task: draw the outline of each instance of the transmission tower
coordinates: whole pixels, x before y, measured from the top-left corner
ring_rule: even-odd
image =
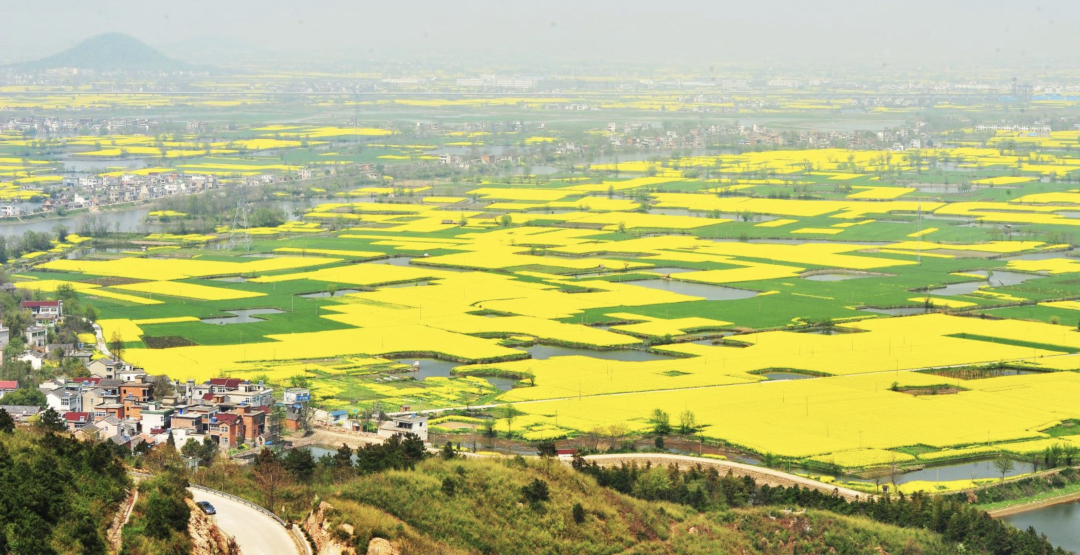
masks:
[[[246,252],[252,250],[252,240],[249,231],[249,224],[248,220],[249,210],[246,200],[241,199],[238,203],[234,217],[233,223],[230,229],[229,250],[234,250],[238,247]]]

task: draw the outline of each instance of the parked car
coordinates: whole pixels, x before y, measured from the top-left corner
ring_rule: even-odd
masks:
[[[216,510],[212,504],[206,501],[200,501],[196,503],[202,510],[205,514],[210,515],[216,515]]]

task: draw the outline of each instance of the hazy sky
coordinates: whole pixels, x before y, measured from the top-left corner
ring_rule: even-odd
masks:
[[[826,61],[1002,62],[1012,64],[1045,59],[1063,61],[1080,59],[1080,0],[1072,0],[684,0],[558,0],[536,1],[494,0],[325,0],[191,0],[169,1],[125,0],[0,0],[0,59],[29,59],[51,54],[90,36],[111,31],[125,32],[158,47],[206,35],[218,35],[266,48],[283,48],[301,54],[421,59],[457,57],[466,62],[489,59],[572,60],[716,63],[749,61],[775,63],[796,59]]]

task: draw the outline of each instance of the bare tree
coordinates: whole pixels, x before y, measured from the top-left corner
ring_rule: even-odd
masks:
[[[277,491],[285,482],[288,478],[287,472],[277,457],[272,456],[260,457],[256,460],[256,467],[254,475],[256,482],[266,497],[267,503],[267,509],[274,512]]]
[[[628,427],[622,423],[615,423],[607,426],[606,428],[610,443],[609,451],[610,450],[614,451],[622,437],[626,435],[628,431]]]
[[[897,486],[896,482],[901,473],[900,466],[898,462],[895,454],[893,454],[891,458],[890,462],[888,466],[888,474],[891,484],[895,490]]]
[[[125,347],[125,343],[123,337],[118,331],[114,331],[110,338],[109,345],[109,349],[115,359],[120,360]]]
[[[516,408],[511,404],[507,404],[503,406],[503,416],[506,420],[508,429],[507,433],[509,439],[512,429],[512,424],[518,414]]]
[[[599,425],[595,425],[590,429],[589,434],[593,444],[592,447],[593,451],[599,451],[599,444],[600,440],[606,433],[605,427]]]
[[[1015,468],[1013,461],[1007,457],[1000,457],[993,462],[995,467],[1001,475],[1001,479],[1003,482],[1007,474]]]

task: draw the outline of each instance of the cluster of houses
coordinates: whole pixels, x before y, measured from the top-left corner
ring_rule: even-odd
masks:
[[[167,442],[171,435],[176,446],[181,446],[191,438],[199,442],[209,439],[225,451],[243,444],[263,445],[268,429],[268,416],[274,403],[273,390],[263,384],[232,378],[217,378],[198,384],[191,380],[171,383],[173,394],[161,396],[157,390],[159,386],[144,370],[110,359],[100,359],[89,363],[90,376],[69,379],[59,378],[42,383],[38,388],[45,394],[47,406],[62,416],[70,431],[78,434],[91,435],[132,449],[141,443],[157,444]]]
[[[65,176],[62,184],[73,192],[70,202],[77,203],[73,208],[85,207],[107,203],[142,201],[178,195],[199,193],[219,186],[219,181],[214,175],[171,171],[144,175],[129,174],[100,176],[90,174]]]
[[[41,369],[45,358],[54,353],[64,357],[73,357],[80,360],[85,364],[89,364],[93,356],[92,352],[81,345],[52,343],[48,343],[49,330],[62,323],[64,315],[62,300],[46,300],[44,301],[22,301],[21,307],[29,311],[34,320],[26,327],[22,337],[25,343],[26,351],[16,359],[28,363],[34,371]],[[0,349],[5,348],[11,340],[11,330],[0,321]],[[0,289],[7,290],[15,288],[11,283],[0,285]]]
[[[224,451],[244,445],[259,446],[266,444],[273,435],[269,416],[276,403],[272,389],[263,383],[235,378],[216,378],[200,383],[193,381],[164,383],[153,379],[144,370],[107,357],[88,363],[89,377],[57,378],[42,383],[38,388],[45,394],[46,406],[60,415],[70,431],[78,437],[93,437],[132,449],[143,443],[154,445],[168,442],[170,437],[178,449],[191,439],[201,443],[208,439]],[[295,431],[303,428],[310,391],[305,388],[287,388],[283,396],[284,419],[281,425],[284,430]],[[414,433],[427,442],[427,416],[406,414],[382,422],[377,435],[386,438],[397,434]],[[20,387],[16,381],[0,381],[0,406],[19,422],[24,423],[39,413],[39,407],[3,405],[3,395]],[[346,411],[315,412],[330,425],[349,425]],[[163,384],[173,390],[169,395],[162,395],[159,389]]]
[[[198,193],[221,186],[221,182],[213,175],[170,171],[161,173],[142,175],[129,174],[117,175],[72,174],[64,176],[62,180],[63,190],[52,192],[34,212],[50,213],[60,210],[86,209],[112,204],[152,200],[172,196]],[[0,209],[0,218],[22,216],[22,209],[15,205],[2,205]],[[43,191],[37,183],[27,183],[21,187],[27,190]]]
[[[441,154],[438,161],[442,164],[461,169],[466,169],[472,166],[479,165],[490,165],[515,164],[521,160],[521,156],[515,156],[511,154],[482,154],[474,158],[465,155],[457,154]]]
[[[148,133],[158,129],[159,121],[146,118],[72,118],[44,116],[23,116],[9,118],[5,121],[0,122],[0,131],[7,133],[24,133],[29,132],[37,134],[53,135],[90,134],[97,135],[102,133],[139,132]]]

